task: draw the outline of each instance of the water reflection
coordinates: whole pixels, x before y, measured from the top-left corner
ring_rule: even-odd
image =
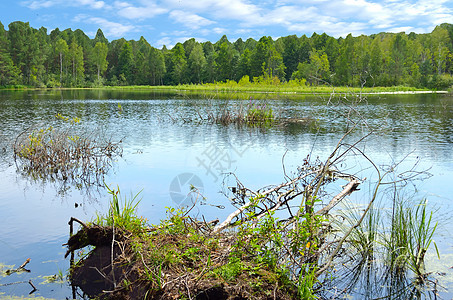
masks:
[[[0,252],[1,262],[12,265],[30,256],[33,262],[57,260],[53,267],[64,269],[68,266],[62,258],[64,250],[61,246],[68,234],[67,222],[71,216],[84,220],[91,220],[97,210],[106,211],[109,197],[102,190],[95,193],[91,198],[73,186],[64,186],[55,181],[36,181],[17,173],[13,163],[11,147],[17,135],[31,126],[48,125],[57,126],[54,114],[59,113],[68,116],[79,117],[86,130],[97,130],[124,142],[124,156],[116,160],[113,169],[107,174],[106,183],[120,186],[122,191],[135,193],[143,189],[143,199],[138,211],[153,222],[157,222],[163,217],[166,206],[175,205],[169,194],[170,183],[178,174],[189,173],[197,175],[202,182],[209,205],[200,206],[197,211],[208,219],[213,216],[220,218],[225,217],[231,208],[227,200],[220,193],[222,172],[216,171],[217,180],[197,160],[213,145],[231,156],[231,164],[221,171],[234,171],[244,184],[252,188],[283,182],[282,158],[286,151],[285,165],[288,172],[294,171],[309,153],[322,158],[329,154],[347,128],[343,118],[337,118],[342,105],[326,106],[326,97],[279,95],[253,95],[253,100],[269,99],[265,102],[283,117],[310,117],[318,121],[314,127],[289,124],[266,129],[191,123],[171,120],[183,116],[197,116],[198,112],[218,109],[227,103],[232,106],[243,102],[235,95],[228,95],[223,99],[205,99],[195,95],[177,95],[165,92],[106,90],[50,90],[46,91],[0,91],[0,218],[4,221],[0,229]],[[364,149],[377,164],[390,164],[410,154],[403,166],[410,166],[420,159],[420,169],[431,168],[432,177],[417,186],[418,191],[432,203],[440,206],[445,214],[451,213],[451,198],[453,187],[450,183],[453,172],[452,156],[453,124],[453,100],[450,96],[421,95],[371,96],[357,107],[357,112],[368,118],[369,127],[386,129],[366,143]],[[451,253],[453,225],[446,219],[436,239],[442,253]],[[63,298],[69,295],[67,287],[62,287],[60,292],[48,292],[45,296]],[[365,288],[368,282],[374,282],[379,274],[369,274],[369,278],[355,279]],[[30,276],[48,275],[57,271],[48,266]],[[360,162],[353,162],[345,168],[360,168]],[[359,132],[349,138],[353,141],[360,136]],[[15,293],[19,295],[29,293],[18,289]],[[219,205],[226,206],[224,210],[217,209]],[[453,270],[446,269],[442,271],[450,274]],[[56,193],[57,189],[64,190],[63,194]]]

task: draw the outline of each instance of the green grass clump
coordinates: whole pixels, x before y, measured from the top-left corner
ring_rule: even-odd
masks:
[[[395,197],[391,213],[384,214],[382,208],[374,207],[370,209],[363,222],[358,226],[354,228],[347,242],[347,250],[345,254],[346,270],[341,276],[341,281],[349,291],[358,286],[362,288],[376,289],[371,294],[404,298],[411,298],[420,293],[425,289],[429,290],[431,281],[424,265],[425,255],[432,244],[438,256],[439,254],[436,243],[433,239],[434,234],[437,228],[437,223],[433,219],[433,212],[428,211],[426,201],[422,200],[413,204],[412,199],[408,200]],[[342,215],[345,221],[343,230],[347,230],[357,222],[361,212],[359,208],[346,207],[345,211]],[[376,286],[384,287],[377,290]]]
[[[100,226],[114,226],[133,233],[140,233],[146,225],[146,219],[142,217],[137,217],[137,207],[140,202],[138,198],[140,193],[133,195],[129,199],[125,197],[121,200],[121,195],[119,187],[117,187],[117,190],[111,188],[106,185],[107,192],[112,197],[108,214],[106,215],[97,214],[96,219],[92,222]]]
[[[391,226],[388,233],[384,238],[388,255],[386,260],[389,268],[394,271],[403,271],[409,269],[415,274],[417,278],[423,278],[425,274],[424,259],[425,255],[431,244],[435,246],[436,252],[439,257],[439,253],[436,244],[433,240],[433,236],[437,226],[437,222],[433,223],[432,212],[427,213],[426,206],[426,201],[422,201],[415,206],[401,200],[397,201]]]

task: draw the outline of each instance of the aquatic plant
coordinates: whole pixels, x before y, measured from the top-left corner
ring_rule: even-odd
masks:
[[[331,284],[345,291],[349,291],[360,288],[367,297],[397,297],[410,298],[435,288],[424,268],[424,256],[430,245],[434,245],[437,253],[439,255],[433,236],[438,224],[432,220],[433,212],[427,212],[425,200],[418,201],[411,199],[403,200],[399,198],[395,200],[395,210],[390,213],[382,207],[373,207],[368,213],[363,223],[355,228],[346,243],[342,261],[343,268],[336,269],[337,279],[333,279]],[[361,207],[353,207],[349,205],[342,209],[340,214],[341,218],[336,226],[343,232],[347,231],[357,220],[361,214]]]
[[[207,112],[207,117],[203,117],[202,113],[198,112],[199,120],[202,121],[206,121],[212,123],[218,123],[224,125],[228,125],[233,124],[238,125],[257,126],[259,127],[272,125],[276,120],[276,116],[272,108],[264,103],[257,103],[251,100],[246,104],[240,103],[240,105],[230,106],[229,107],[228,102],[224,104],[222,108],[216,113],[209,110]]]
[[[111,199],[109,211],[107,215],[97,213],[96,218],[93,222],[98,225],[103,226],[113,226],[120,229],[130,231],[134,233],[139,232],[144,226],[146,219],[137,217],[137,207],[140,202],[139,197],[140,193],[135,194],[128,198],[124,196],[121,200],[121,195],[120,188],[115,189],[111,189],[107,184],[105,186],[109,195],[111,195]]]
[[[387,251],[386,263],[391,271],[399,272],[403,272],[409,269],[415,274],[417,279],[422,281],[426,273],[424,266],[424,259],[426,252],[432,243],[434,245],[438,256],[439,254],[436,243],[432,239],[438,223],[434,223],[432,219],[432,212],[426,212],[426,200],[421,201],[415,205],[401,199],[397,199],[395,205],[396,205],[390,228],[384,237],[384,245]]]
[[[111,167],[114,158],[122,154],[121,142],[114,142],[106,138],[102,135],[84,131],[77,127],[80,121],[77,117],[71,118],[57,114],[56,118],[64,123],[58,128],[51,126],[44,128],[30,128],[17,136],[13,146],[14,150],[14,157],[17,167],[27,174],[33,177],[44,178],[49,178],[65,182],[69,180],[75,183],[75,185],[82,185],[89,186],[95,184],[101,186],[103,181],[103,177]]]

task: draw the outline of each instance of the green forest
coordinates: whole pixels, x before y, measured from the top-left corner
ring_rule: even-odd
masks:
[[[196,84],[235,81],[240,84],[249,82],[278,84],[288,82],[300,85],[366,86],[407,86],[419,88],[441,89],[453,86],[453,24],[441,24],[428,34],[380,33],[355,37],[349,35],[345,38],[335,38],[325,34],[312,33],[311,37],[292,35],[275,39],[265,36],[257,40],[250,38],[244,41],[240,38],[231,43],[225,35],[217,42],[198,42],[194,39],[190,39],[169,49],[164,46],[160,49],[153,47],[142,36],[139,41],[119,39],[108,42],[100,28],[93,40],[81,30],[66,29],[62,31],[57,28],[48,33],[46,28],[33,29],[28,23],[19,21],[8,24],[8,31],[0,21],[0,87],[90,87],[136,85],[165,85]]]

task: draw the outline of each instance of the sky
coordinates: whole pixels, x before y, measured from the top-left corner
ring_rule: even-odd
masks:
[[[215,43],[225,34],[230,41],[251,38],[258,39],[263,36],[270,36],[274,38],[291,35],[305,35],[309,37],[315,32],[319,34],[325,33],[336,38],[350,35],[357,36],[363,34],[369,35],[381,32],[406,32],[427,33],[432,31],[436,25],[444,23],[453,23],[453,0],[339,0],[191,0],[20,0],[0,0],[0,19],[6,30],[9,23],[16,21],[29,22],[33,28],[46,27],[49,33],[56,28],[63,30],[68,28],[83,30],[90,38],[94,37],[98,28],[102,30],[106,38],[110,41],[124,37],[128,40],[139,40],[142,35],[152,46],[160,48],[165,44],[169,49],[177,43],[193,38],[200,42],[210,41]]]

